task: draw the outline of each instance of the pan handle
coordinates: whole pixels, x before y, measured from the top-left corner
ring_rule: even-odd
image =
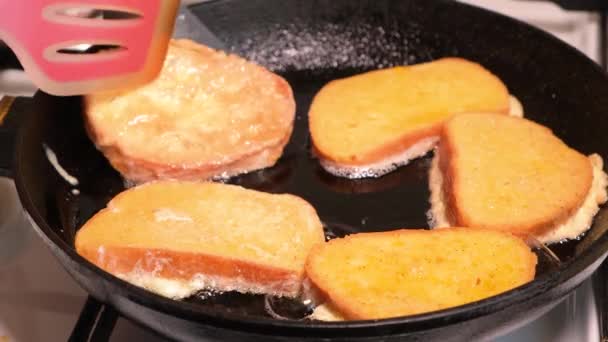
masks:
[[[118,314],[115,310],[108,306],[99,302],[93,298],[89,296],[82,310],[78,320],[68,340],[70,342],[80,342],[84,341],[89,342],[105,342],[109,341],[118,318]]]
[[[16,98],[13,96],[29,96],[33,95],[36,89],[27,78],[21,67],[20,63],[12,51],[4,44],[0,40],[0,177],[12,177],[12,163],[15,147],[15,140],[18,127],[20,123],[20,119],[31,102],[31,98]]]
[[[3,96],[0,92],[0,177],[6,177],[13,178],[13,174],[12,170],[17,132],[22,120],[33,103],[33,99],[24,97],[15,98],[8,96]]]
[[[608,10],[608,3],[604,0],[550,0],[555,3],[564,9],[568,10],[583,11],[593,11]]]
[[[14,155],[17,131],[20,124],[21,120],[25,115],[26,109],[32,104],[32,99],[28,98],[15,98],[8,96],[2,96],[0,93],[0,177],[8,177],[12,178],[12,167]]]

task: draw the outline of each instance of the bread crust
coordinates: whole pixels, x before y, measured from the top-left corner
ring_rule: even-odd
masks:
[[[340,156],[320,142],[321,133],[326,129],[316,118],[321,115],[314,103],[319,101],[320,91],[314,97],[309,114],[310,122],[310,131],[312,138],[315,153],[322,159],[347,167],[351,167],[355,166],[364,167],[403,152],[422,139],[439,136],[443,121],[428,125],[419,129],[404,134],[390,141],[385,142],[373,149],[361,152],[357,154],[346,157]],[[489,111],[501,114],[508,114],[512,104],[510,100],[508,91],[505,85],[500,83],[500,92],[504,94],[504,105],[500,108],[488,108],[484,111]],[[479,68],[481,72],[486,73],[497,82],[500,82],[498,78],[487,70],[476,64],[460,58],[448,57],[433,62],[449,62],[465,64],[470,67]],[[325,90],[330,89],[343,80],[335,80],[328,83],[324,88]],[[431,62],[410,66],[415,68],[420,67],[430,67]],[[384,71],[383,69],[369,72],[371,74]],[[357,75],[353,77],[361,77],[361,75]],[[456,114],[459,112],[455,112],[451,114]]]
[[[289,194],[270,194],[243,188],[239,186],[212,182],[154,181],[124,191],[115,196],[106,207],[94,215],[76,234],[75,249],[83,257],[104,270],[132,283],[171,298],[182,298],[204,289],[258,293],[295,297],[301,292],[306,256],[314,244],[324,242],[322,224],[314,208],[302,198]],[[168,280],[173,286],[166,286]]]
[[[594,216],[598,213],[600,206],[606,202],[608,198],[607,186],[608,182],[608,176],[603,170],[603,160],[598,154],[593,154],[588,157],[593,166],[593,183],[590,191],[577,211],[565,220],[552,227],[545,234],[534,236],[535,241],[546,244],[554,243],[576,238],[582,235],[591,227]],[[445,195],[443,189],[443,174],[440,169],[439,164],[440,158],[438,151],[432,160],[429,172],[429,183],[430,197],[429,199],[431,206],[427,215],[429,218],[429,226],[432,228],[446,228],[452,226],[452,220],[447,217]],[[531,237],[526,234],[521,234],[524,239],[529,242]]]
[[[296,297],[300,291],[302,275],[291,270],[260,264],[250,261],[227,258],[221,256],[170,250],[107,246],[101,248],[91,248],[91,246],[77,246],[78,252],[88,260],[109,273],[120,275],[127,275],[134,271],[160,278],[188,281],[198,275],[213,277],[234,279],[239,278],[239,282],[247,282],[251,284],[248,288],[262,288],[267,293],[281,296]],[[222,291],[226,288],[215,288],[215,290]],[[228,284],[229,288],[233,287]]]
[[[216,177],[226,177],[272,166],[279,158],[292,133],[295,116],[295,102],[291,88],[285,79],[259,66],[235,56],[216,51],[188,40],[173,40],[160,77],[144,87],[124,91],[91,95],[85,98],[85,127],[90,138],[111,163],[127,180],[138,183],[161,179],[204,180]],[[168,92],[176,92],[171,101],[166,100],[164,96]],[[191,69],[197,70],[194,76],[188,75]]]
[[[139,184],[159,180],[177,180],[192,181],[216,179],[223,179],[256,170],[273,166],[281,156],[284,148],[291,136],[292,130],[291,128],[285,137],[275,145],[263,147],[262,149],[244,154],[229,156],[229,161],[220,164],[216,163],[185,165],[176,165],[154,161],[131,155],[118,146],[97,146],[107,159],[114,169],[118,170],[131,184]],[[96,142],[95,134],[88,123],[85,126],[92,140]]]
[[[416,153],[411,153],[411,157],[406,159],[400,160],[396,163],[392,160],[396,158],[399,159],[399,155],[410,152],[426,139],[434,139],[439,140],[444,123],[440,123],[434,126],[430,126],[414,135],[410,135],[411,139],[401,140],[394,144],[387,144],[372,154],[364,154],[364,161],[359,164],[339,163],[331,159],[313,146],[313,153],[320,159],[321,163],[325,170],[335,175],[339,176],[350,175],[346,178],[364,178],[355,176],[359,174],[367,175],[372,174],[376,177],[381,176],[400,166],[408,164],[413,159],[423,156],[434,148],[436,143],[432,147]],[[511,94],[507,114],[511,116],[520,117],[524,117],[523,107],[520,101]],[[380,167],[376,167],[377,164],[382,164],[386,161],[386,165]],[[333,172],[333,169],[343,169],[339,172]],[[506,114],[499,111],[495,114]],[[332,165],[331,169],[325,165]]]
[[[306,264],[306,275],[314,287],[314,291],[318,292],[320,298],[325,299],[330,309],[346,320],[359,320],[370,319],[355,303],[347,298],[331,295],[330,287],[325,285],[323,276],[317,272],[316,268],[312,266],[314,256],[319,254],[326,244],[315,245],[312,250]],[[350,235],[344,238],[347,240],[365,235],[366,239],[384,238],[394,236],[396,237],[405,234],[412,236],[427,234],[442,234],[441,230],[433,231],[429,231],[418,229],[401,229],[392,231],[364,233]],[[529,248],[523,240],[507,232],[497,232],[494,230],[481,228],[451,227],[446,229],[452,232],[468,232],[472,231],[483,232],[494,234],[512,235],[512,241],[522,247]],[[527,274],[524,276],[527,277],[528,281],[534,279],[536,271],[537,258],[535,254],[531,253],[526,266]]]
[[[441,187],[445,204],[445,215],[451,225],[458,226],[463,221],[463,217],[458,214],[459,210],[456,201],[455,192],[451,190],[455,187],[453,176],[456,172],[453,164],[449,163],[450,157],[457,158],[457,154],[452,151],[449,146],[448,137],[442,135],[440,139],[446,139],[439,142],[438,146],[434,152],[438,154],[439,160],[439,164],[438,164],[442,177],[443,182]]]
[[[334,158],[331,154],[327,153],[315,146],[314,151],[320,158],[334,162],[334,163],[346,166],[365,166],[379,161],[400,153],[406,150],[421,140],[439,135],[441,130],[442,124],[438,123],[410,133],[405,134],[396,140],[385,143],[376,149],[359,155],[355,155],[348,159],[340,159]]]
[[[442,129],[440,141],[437,150],[439,157],[439,166],[443,179],[442,188],[446,211],[445,212],[447,218],[452,225],[457,226],[469,226],[484,227],[488,224],[491,225],[487,227],[507,231],[524,236],[532,235],[537,236],[548,232],[554,227],[572,216],[581,206],[586,196],[579,196],[576,200],[566,204],[561,202],[561,211],[544,217],[535,221],[530,221],[526,224],[501,224],[499,227],[489,223],[484,223],[477,222],[467,214],[467,212],[458,200],[458,194],[462,186],[458,180],[462,178],[460,169],[458,168],[460,155],[455,148],[454,137],[449,131],[448,124]],[[593,172],[591,163],[588,159],[584,173],[577,176],[584,178],[585,187],[581,193],[586,194],[590,191],[593,178]],[[530,123],[548,132],[551,132],[548,128],[532,122]],[[513,120],[520,120],[517,118],[509,118]]]

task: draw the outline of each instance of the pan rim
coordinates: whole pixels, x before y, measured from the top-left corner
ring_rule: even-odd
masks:
[[[332,322],[317,322],[283,321],[266,318],[249,317],[236,314],[228,314],[206,309],[197,305],[173,300],[158,295],[124,281],[102,270],[82,257],[51,228],[34,204],[27,186],[21,175],[25,166],[22,161],[21,148],[26,137],[27,123],[32,120],[33,115],[27,115],[19,130],[16,143],[17,149],[15,156],[15,181],[20,199],[36,230],[53,248],[53,253],[60,253],[97,275],[104,281],[120,287],[130,294],[132,300],[144,306],[169,315],[221,328],[270,335],[301,336],[312,331],[328,337],[340,335],[345,336],[345,332],[359,336],[374,336],[378,333],[371,328],[395,329],[399,333],[425,330],[455,324],[507,308],[521,302],[527,301],[536,296],[544,294],[558,284],[569,281],[605,257],[608,250],[608,232],[604,232],[584,251],[577,257],[562,263],[557,271],[543,274],[527,284],[489,298],[459,306],[429,313],[376,320]],[[608,76],[602,68],[578,50],[561,41],[557,38],[524,22],[469,4],[457,3],[462,6],[510,21],[517,25],[522,25],[551,41],[558,42],[562,50],[585,59],[587,63],[592,63],[608,84]],[[271,327],[276,330],[260,333],[260,328]],[[34,98],[43,96],[39,91]],[[221,0],[213,0],[212,4]]]

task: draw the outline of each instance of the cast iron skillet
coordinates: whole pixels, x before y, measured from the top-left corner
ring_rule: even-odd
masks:
[[[306,113],[312,97],[321,86],[332,79],[387,66],[424,62],[445,56],[460,56],[479,62],[499,76],[523,103],[527,117],[548,126],[571,146],[586,154],[597,152],[608,161],[608,145],[605,138],[608,122],[604,118],[608,105],[608,80],[600,68],[580,53],[552,37],[517,21],[469,6],[447,1],[382,0],[353,1],[347,0],[304,1],[288,0],[226,0],[204,3],[191,10],[236,53],[263,64],[285,76],[294,89],[298,105],[296,128],[284,155],[275,167],[233,179],[231,183],[275,193],[287,192],[299,195],[314,204],[329,233],[336,235],[358,232],[427,227],[428,194],[427,183],[428,156],[379,179],[354,181],[336,178],[324,172],[311,155]],[[210,339],[250,341],[335,339],[344,341],[421,339],[466,340],[496,336],[538,317],[562,300],[597,268],[608,250],[608,210],[602,208],[589,232],[579,240],[549,247],[560,260],[552,260],[542,253],[537,277],[533,282],[498,296],[459,307],[421,315],[382,320],[333,323],[271,319],[265,310],[263,297],[233,294],[197,296],[181,302],[167,299],[131,285],[103,272],[76,254],[73,247],[75,231],[92,215],[124,188],[123,181],[86,137],[81,119],[82,103],[79,97],[60,98],[38,93],[30,110],[20,114],[23,122],[16,144],[14,174],[21,199],[38,232],[67,270],[92,296],[129,318],[163,335],[182,340]],[[79,180],[78,186],[69,185],[49,163],[44,146],[56,153],[62,166]],[[289,303],[271,300],[275,310],[293,316],[304,314]]]

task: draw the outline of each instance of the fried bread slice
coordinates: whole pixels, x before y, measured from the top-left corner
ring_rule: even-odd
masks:
[[[309,112],[309,127],[315,152],[318,156],[323,167],[332,174],[349,178],[377,177],[387,173],[415,158],[424,155],[436,145],[443,122],[452,115],[465,112],[493,112],[505,114],[522,115],[521,104],[514,98],[510,96],[507,88],[500,79],[478,64],[461,58],[444,58],[432,62],[373,71],[330,82],[316,94]]]
[[[602,159],[597,154],[587,157],[569,147],[547,128],[526,119],[490,114],[462,114],[450,119],[443,128],[440,143],[430,170],[431,210],[435,226],[443,227],[464,225],[508,231],[525,236],[531,235],[546,243],[577,237],[589,228],[593,217],[606,200],[606,175],[602,168]]]
[[[534,278],[537,257],[522,240],[508,233],[484,229],[464,228],[450,228],[438,230],[399,230],[387,232],[354,234],[342,239],[335,239],[313,248],[306,264],[306,275],[327,301],[319,310],[327,315],[313,315],[319,319],[343,319],[347,320],[388,318],[423,313],[461,305],[493,296],[529,282]]]
[[[201,290],[234,291],[296,297],[301,290],[305,260],[313,245],[324,242],[324,235],[321,223],[313,207],[301,198],[291,195],[269,194],[221,183],[201,183],[182,181],[157,181],[135,187],[121,193],[109,202],[107,206],[93,217],[77,232],[75,245],[78,253],[102,269],[136,285],[171,298],[185,298]]]
[[[159,77],[150,84],[134,89],[96,94],[87,96],[85,114],[87,131],[98,148],[125,178],[135,183],[164,179],[201,180],[217,177],[226,177],[275,165],[291,135],[295,112],[295,103],[290,86],[283,78],[259,66],[234,55],[228,55],[191,41],[182,39],[171,41],[166,59]]]

